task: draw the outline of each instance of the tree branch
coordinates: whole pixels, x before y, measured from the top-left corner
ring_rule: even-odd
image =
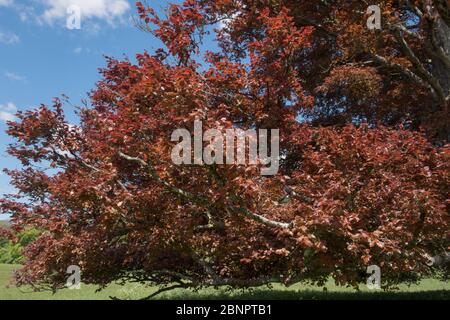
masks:
[[[404,75],[422,86],[423,86],[431,90],[433,90],[430,86],[430,85],[425,82],[418,76],[407,68],[399,64],[392,62],[391,62],[385,58],[377,54],[370,54],[373,59],[377,62],[388,68],[392,68],[396,69]]]
[[[159,183],[164,186],[172,192],[193,201],[195,200],[198,201],[199,199],[198,197],[187,192],[181,189],[174,186],[161,178],[156,171],[153,166],[142,159],[141,159],[137,157],[132,157],[125,154],[121,152],[119,152],[119,156],[124,159],[130,161],[137,163],[144,167],[148,169],[150,174],[152,177],[154,179]]]
[[[437,97],[441,104],[446,104],[446,96],[442,87],[439,82],[433,76],[423,65],[411,48],[406,41],[403,35],[401,30],[398,28],[394,28],[394,34],[401,47],[403,52],[409,60],[417,70],[423,80],[428,83]]]
[[[257,214],[254,213],[245,208],[238,208],[230,206],[229,207],[232,212],[244,214],[244,215],[253,220],[262,224],[275,228],[287,229],[291,229],[292,228],[294,223],[293,222],[289,223],[286,223],[274,221]]]
[[[161,178],[151,164],[148,163],[142,159],[135,157],[130,156],[123,153],[119,151],[119,156],[124,159],[130,161],[137,163],[149,170],[151,176],[159,183],[165,187],[170,191],[175,194],[179,195],[185,198],[203,205],[209,205],[210,201],[206,199],[201,196],[194,195],[177,187],[174,186]],[[237,208],[231,205],[227,205],[227,208],[231,211],[235,213],[241,213],[251,219],[255,221],[271,227],[278,228],[289,229],[293,227],[293,222],[289,223],[285,223],[274,221],[252,212],[245,208]]]
[[[140,299],[141,300],[149,300],[159,295],[164,292],[170,291],[176,289],[186,289],[190,287],[190,285],[186,284],[181,284],[177,285],[174,285],[169,287],[165,287],[160,289],[154,293],[144,298]]]

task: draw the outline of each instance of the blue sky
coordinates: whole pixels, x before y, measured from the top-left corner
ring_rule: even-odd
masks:
[[[0,0],[0,168],[15,168],[16,162],[5,154],[6,145],[11,142],[5,132],[6,127],[5,122],[13,116],[15,109],[22,110],[33,108],[42,103],[49,104],[54,97],[66,94],[74,105],[78,105],[99,79],[98,68],[105,66],[104,55],[120,58],[126,56],[134,58],[135,54],[147,50],[151,52],[162,45],[154,37],[137,29],[131,19],[136,14],[133,0]],[[81,29],[67,29],[68,7],[75,4],[81,11]],[[3,172],[0,176],[0,195],[12,192],[8,177]],[[153,7],[162,9],[167,5],[166,1],[154,1],[149,1]],[[65,111],[70,115],[72,111],[70,105]]]

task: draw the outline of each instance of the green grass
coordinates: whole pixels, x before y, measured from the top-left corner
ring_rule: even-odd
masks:
[[[287,289],[276,284],[273,289],[259,288],[249,292],[234,291],[230,292],[223,290],[205,289],[196,293],[185,290],[176,290],[160,295],[158,299],[229,299],[233,300],[246,299],[256,299],[260,300],[269,299],[281,300],[324,299],[344,299],[348,300],[363,299],[431,299],[450,300],[450,284],[431,279],[422,281],[419,285],[411,286],[401,286],[399,291],[391,292],[370,291],[364,288],[359,292],[349,288],[336,287],[331,280],[326,286],[327,292],[320,287],[309,286],[301,284]],[[63,289],[54,295],[48,292],[31,292],[25,288],[7,287],[14,269],[20,267],[11,265],[0,265],[0,300],[105,300],[112,296],[122,299],[140,299],[154,292],[157,288],[151,288],[136,284],[128,284],[124,286],[113,284],[101,292],[96,293],[96,286],[82,285],[80,290]]]

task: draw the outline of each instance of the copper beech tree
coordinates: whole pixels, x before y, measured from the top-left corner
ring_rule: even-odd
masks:
[[[356,286],[367,279],[367,266],[379,265],[385,287],[431,275],[430,257],[445,253],[449,246],[449,211],[450,151],[448,143],[450,73],[448,33],[450,12],[447,1],[377,1],[382,11],[382,30],[368,30],[366,8],[362,1],[190,0],[181,5],[171,5],[163,18],[145,4],[137,3],[140,28],[156,35],[166,45],[153,54],[137,54],[136,63],[109,58],[101,80],[90,94],[90,106],[79,109],[80,125],[69,124],[64,115],[62,101],[18,114],[18,121],[9,123],[8,134],[16,139],[7,152],[21,161],[22,169],[7,171],[19,192],[0,201],[2,212],[12,214],[15,229],[31,226],[41,231],[41,236],[24,250],[28,261],[16,276],[17,284],[57,289],[65,285],[67,266],[76,265],[82,269],[82,282],[105,286],[114,281],[133,281],[160,285],[165,289],[227,286],[244,288],[273,283],[293,284],[304,280],[320,284],[332,276],[338,284]],[[259,165],[176,165],[171,161],[172,131],[183,128],[192,132],[195,119],[201,120],[205,129],[280,129],[280,170],[276,176],[261,176]],[[216,34],[219,50],[201,55],[201,41]]]

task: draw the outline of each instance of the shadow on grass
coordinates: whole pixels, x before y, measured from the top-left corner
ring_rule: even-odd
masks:
[[[272,290],[254,290],[254,291],[238,293],[234,292],[213,292],[209,293],[181,292],[173,293],[169,295],[162,295],[156,299],[186,300],[450,300],[450,291],[446,290],[427,291],[417,292],[325,292],[308,290],[294,291]]]

